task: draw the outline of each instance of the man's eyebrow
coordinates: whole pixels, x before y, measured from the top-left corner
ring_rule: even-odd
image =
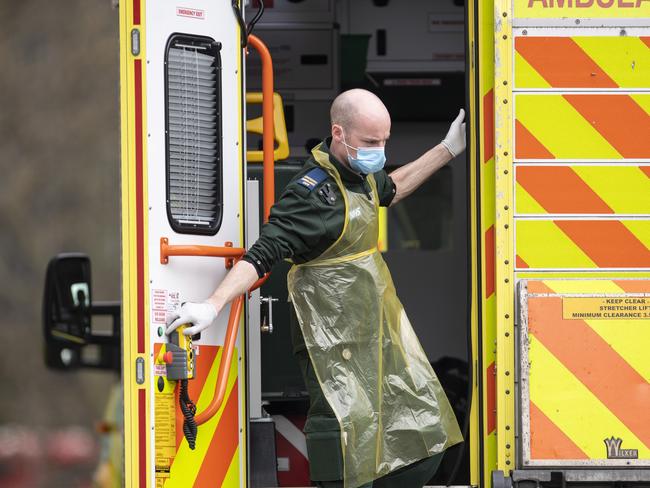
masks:
[[[365,141],[371,141],[371,142],[384,140],[388,140],[390,137],[390,135],[384,139],[379,137],[373,136],[361,136],[361,139]]]

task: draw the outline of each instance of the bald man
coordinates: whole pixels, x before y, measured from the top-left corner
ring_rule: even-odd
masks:
[[[464,110],[460,110],[444,140],[415,160],[386,174],[384,149],[390,136],[391,122],[389,112],[379,98],[365,90],[355,89],[340,94],[331,106],[331,135],[316,147],[300,172],[294,177],[271,210],[269,222],[262,227],[261,236],[208,299],[199,303],[186,302],[168,326],[167,334],[185,322],[193,325],[184,332],[193,335],[210,326],[229,302],[246,291],[278,262],[289,258],[294,264],[288,276],[289,297],[292,304],[292,342],[311,399],[305,430],[312,480],[322,487],[346,487],[422,486],[434,475],[445,449],[462,440],[455,417],[397,298],[390,275],[377,249],[378,207],[392,205],[411,194],[435,172],[465,150]]]

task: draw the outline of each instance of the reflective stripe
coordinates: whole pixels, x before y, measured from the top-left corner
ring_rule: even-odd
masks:
[[[556,460],[560,461],[583,460],[585,454],[588,460],[603,460],[608,458],[604,440],[612,437],[623,439],[623,449],[638,449],[639,460],[650,459],[650,427],[641,413],[650,409],[650,365],[647,354],[647,345],[650,340],[650,319],[586,320],[563,318],[563,296],[579,294],[583,296],[604,295],[625,297],[625,293],[646,293],[650,298],[650,280],[584,280],[558,279],[528,281],[528,352],[529,374],[526,380],[530,387],[530,444],[532,461]]]
[[[644,443],[632,432],[585,386],[539,341],[532,336],[530,346],[530,361],[535,367],[531,370],[530,387],[531,401],[590,458],[597,459],[604,457],[605,448],[602,440],[614,434],[625,439],[628,445],[641,448]],[[532,434],[531,447],[538,441],[535,436],[544,436],[543,430]],[[650,455],[646,447],[645,456]],[[535,427],[531,426],[532,433]],[[541,373],[536,375],[536,370]]]
[[[519,56],[515,60],[515,83],[517,87],[535,88],[556,87],[575,88],[579,87],[602,88],[614,88],[619,87],[584,51],[573,38],[569,37],[522,36],[515,39],[515,49]],[[530,69],[535,70],[546,82],[542,85],[539,80],[531,79]],[[522,65],[522,61],[526,62],[527,66]],[[527,76],[522,77],[522,70]],[[607,40],[612,38],[599,38]]]
[[[605,165],[563,165],[531,166],[523,165],[516,168],[516,214],[605,214],[646,215],[650,214],[650,180],[645,173],[646,168],[650,171],[650,166]]]
[[[178,444],[178,450],[171,467],[171,476],[166,482],[165,487],[169,488],[199,485],[197,481],[207,476],[211,479],[210,483],[220,484],[214,481],[215,478],[222,479],[227,473],[232,455],[237,449],[239,442],[238,413],[237,409],[238,403],[238,354],[236,350],[233,355],[226,393],[226,399],[221,408],[213,418],[199,427],[196,442],[196,449],[192,451],[184,439]],[[210,402],[214,394],[218,370],[221,359],[222,348],[219,346],[219,352],[215,355],[197,401],[197,412],[201,412]],[[202,365],[207,366],[208,360],[202,356],[207,353],[207,348],[212,346],[201,346]],[[177,437],[182,440],[182,421],[177,423]],[[210,454],[221,460],[207,460]],[[227,463],[223,463],[224,454],[228,459]],[[191,389],[192,380],[189,384]]]
[[[275,423],[276,431],[282,435],[290,444],[306,458],[308,457],[305,434],[303,432],[285,417],[281,415],[274,415],[272,417]]]
[[[554,269],[627,268],[631,269],[650,268],[650,220],[577,220],[573,219],[561,220],[528,220],[518,219],[516,223],[516,245],[517,253],[530,268],[545,269]]]
[[[515,155],[517,159],[550,159],[549,152],[554,158],[609,159],[619,159],[623,157],[603,135],[596,130],[589,121],[584,118],[569,101],[559,94],[541,95],[522,94],[515,96],[515,113],[516,119],[539,143],[545,150],[533,145],[529,145],[526,140],[522,140],[518,131],[515,135]],[[621,124],[625,126],[625,119],[618,118]]]

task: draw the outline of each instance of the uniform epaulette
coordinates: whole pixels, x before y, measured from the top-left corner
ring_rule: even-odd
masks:
[[[314,168],[301,177],[297,182],[299,184],[309,189],[309,190],[313,190],[317,185],[323,181],[328,177],[328,173],[324,170],[318,167]]]

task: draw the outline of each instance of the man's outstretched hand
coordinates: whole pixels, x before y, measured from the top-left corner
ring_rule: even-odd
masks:
[[[464,121],[465,111],[461,108],[457,117],[451,124],[449,131],[441,143],[449,152],[454,158],[464,151],[466,147],[466,125]]]
[[[214,306],[207,301],[198,303],[189,302],[185,302],[177,312],[170,316],[167,322],[166,334],[169,334],[182,324],[192,324],[192,326],[187,328],[183,331],[184,335],[192,336],[199,333],[211,325],[216,319],[218,314]]]

